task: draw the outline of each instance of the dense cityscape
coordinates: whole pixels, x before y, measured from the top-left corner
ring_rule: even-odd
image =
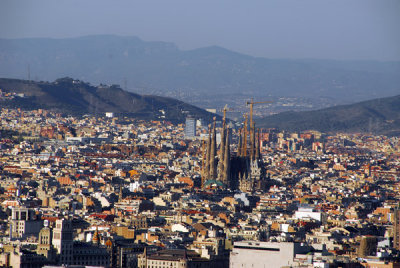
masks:
[[[2,129],[0,147],[0,267],[83,267],[87,266],[108,267],[400,267],[400,213],[399,206],[400,142],[398,137],[375,136],[371,134],[329,134],[312,131],[292,133],[270,129],[257,129],[251,114],[241,122],[234,122],[225,118],[209,122],[189,116],[184,124],[174,124],[164,121],[143,121],[108,113],[97,117],[91,116],[73,117],[41,109],[30,111],[2,108],[0,117]]]
[[[255,0],[251,1],[213,0],[192,1],[182,0],[121,1],[98,0],[1,0],[0,5],[0,268],[400,268],[400,0],[394,0]]]

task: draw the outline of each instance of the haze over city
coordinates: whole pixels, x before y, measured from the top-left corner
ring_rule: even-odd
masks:
[[[304,1],[288,0],[270,1],[256,0],[248,2],[226,0],[214,1],[210,0],[200,1],[173,0],[127,1],[110,2],[105,0],[73,1],[61,1],[41,0],[37,1],[5,0],[0,3],[0,38],[16,38],[39,37],[58,38],[75,37],[87,35],[110,34],[128,36],[137,36],[147,41],[158,41],[173,42],[183,49],[191,49],[215,45],[254,56],[270,58],[295,58],[396,61],[400,60],[400,34],[398,28],[400,24],[400,2],[395,0],[379,1],[375,0],[329,1],[310,0]]]

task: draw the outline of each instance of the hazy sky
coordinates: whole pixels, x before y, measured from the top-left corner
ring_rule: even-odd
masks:
[[[61,38],[100,34],[133,35],[148,41],[167,41],[176,43],[181,49],[188,49],[216,45],[247,54],[271,58],[309,58],[354,59],[400,60],[400,0],[242,0],[238,1],[234,0],[117,0],[0,0],[0,38],[45,37]]]

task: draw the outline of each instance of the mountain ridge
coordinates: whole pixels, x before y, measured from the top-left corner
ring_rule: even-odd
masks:
[[[109,112],[142,119],[160,119],[175,122],[184,122],[187,115],[205,119],[206,121],[210,121],[215,114],[210,113],[202,109],[172,98],[149,95],[141,95],[123,90],[117,85],[104,85],[94,86],[89,83],[84,82],[67,77],[58,79],[53,82],[38,82],[18,79],[0,78],[0,89],[5,92],[15,94],[15,97],[1,99],[0,103],[2,107],[29,109],[37,109],[41,108],[74,115],[93,114],[97,115]]]
[[[0,39],[0,77],[26,78],[29,71],[32,78],[49,81],[68,76],[93,83],[123,84],[125,80],[132,92],[140,89],[141,93],[162,92],[177,90],[190,94],[197,93],[213,96],[216,92],[224,94],[232,94],[244,92],[250,96],[289,96],[316,97],[320,96],[337,99],[337,103],[344,103],[360,101],[378,97],[392,96],[400,93],[400,62],[359,61],[270,59],[246,55],[216,46],[186,50],[182,50],[173,43],[154,41],[144,41],[137,37],[107,35],[60,39]]]
[[[266,128],[275,128],[290,131],[317,130],[323,132],[356,132],[382,134],[391,136],[396,135],[400,135],[400,95],[390,97],[374,99],[353,104],[336,106],[312,111],[296,112],[285,112],[273,115],[256,120],[258,126]]]

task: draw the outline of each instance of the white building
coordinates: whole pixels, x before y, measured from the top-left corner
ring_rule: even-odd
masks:
[[[315,211],[314,208],[310,207],[299,207],[297,211],[295,213],[294,218],[298,220],[302,220],[313,219],[320,222],[324,222],[325,220],[325,216],[323,212],[319,211]]]
[[[129,184],[129,190],[130,192],[134,192],[140,189],[140,183],[136,181],[132,182]]]
[[[301,243],[287,242],[271,242],[249,241],[242,241],[240,242],[234,242],[234,247],[230,254],[230,268],[244,268],[248,267],[255,268],[280,268],[284,266],[288,266],[295,265],[295,260],[296,254],[305,254],[310,251],[310,247]]]

